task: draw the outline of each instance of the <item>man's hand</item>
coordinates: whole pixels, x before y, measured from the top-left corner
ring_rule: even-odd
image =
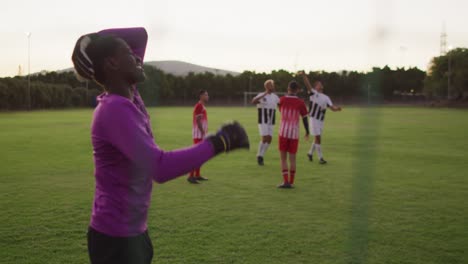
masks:
[[[335,111],[340,111],[343,109],[341,107],[337,106],[333,106],[332,105],[331,110],[337,112]]]
[[[304,81],[305,86],[307,87],[307,91],[309,92],[313,91],[313,88],[307,76],[304,71],[298,71],[297,74],[298,76],[302,76],[302,77]]]
[[[258,98],[254,98],[252,101],[252,104],[258,104],[262,98],[263,98],[269,94],[270,92],[267,91],[265,92],[260,96]]]
[[[203,139],[205,135],[205,133],[202,123],[202,116],[200,115],[199,114],[196,118],[198,129],[200,132],[202,136]]]

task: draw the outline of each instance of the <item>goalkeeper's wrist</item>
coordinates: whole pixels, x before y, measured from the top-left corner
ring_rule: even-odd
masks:
[[[212,145],[215,155],[220,154],[218,153],[226,152],[227,150],[227,143],[223,136],[219,135],[211,135],[205,138],[210,141]]]

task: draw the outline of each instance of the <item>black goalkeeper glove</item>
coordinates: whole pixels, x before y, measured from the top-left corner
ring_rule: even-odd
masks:
[[[218,154],[222,152],[229,152],[235,149],[244,148],[248,150],[250,146],[248,137],[246,132],[244,128],[236,121],[222,125],[221,127],[215,135],[208,136],[206,140],[210,140],[214,148],[215,154]]]

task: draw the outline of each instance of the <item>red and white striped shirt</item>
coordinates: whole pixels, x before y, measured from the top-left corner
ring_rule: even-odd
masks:
[[[201,139],[207,134],[208,130],[208,122],[207,113],[206,109],[202,103],[198,102],[195,106],[194,108],[193,115],[193,119],[192,138],[195,139]],[[197,122],[197,117],[198,117],[201,116],[201,121],[204,134],[201,133]]]
[[[281,97],[279,105],[279,109],[281,113],[281,122],[279,134],[280,137],[292,139],[299,139],[299,121],[301,117],[307,116],[307,110],[304,101],[295,96],[288,95]]]

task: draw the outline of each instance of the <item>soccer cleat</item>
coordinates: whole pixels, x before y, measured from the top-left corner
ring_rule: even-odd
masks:
[[[313,156],[311,154],[307,154],[309,161],[313,162],[311,161],[313,161]]]
[[[201,176],[195,176],[194,178],[198,181],[207,181],[208,179]]]
[[[327,161],[325,161],[322,157],[319,162],[319,164],[323,164],[322,165],[327,163]]]
[[[279,185],[276,187],[284,189],[288,189],[292,188],[291,184],[287,183],[283,183]]]
[[[258,165],[263,166],[264,165],[264,161],[263,157],[259,156],[257,158]]]
[[[187,180],[189,183],[194,184],[199,184],[199,183],[196,179],[195,177],[188,177]]]

